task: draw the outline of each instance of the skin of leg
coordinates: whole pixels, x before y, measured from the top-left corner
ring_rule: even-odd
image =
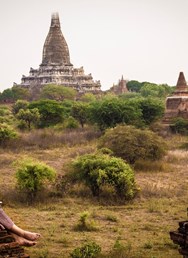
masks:
[[[38,239],[40,236],[40,234],[39,233],[35,233],[27,231],[24,230],[17,226],[18,225],[13,224],[13,225],[10,230],[12,232],[19,236],[24,238],[28,240],[34,241]]]
[[[10,234],[15,240],[19,245],[24,246],[29,246],[27,247],[33,246],[37,243],[36,242],[28,240],[18,235],[11,232],[10,233]]]

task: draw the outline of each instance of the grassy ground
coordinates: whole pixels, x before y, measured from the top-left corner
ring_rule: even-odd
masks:
[[[188,177],[187,168],[188,164],[187,157],[187,151],[179,150],[179,145],[187,139],[180,137],[166,139],[171,150],[161,163],[157,165],[154,164],[149,166],[147,172],[144,166],[138,165],[135,173],[137,183],[141,191],[134,201],[123,204],[118,204],[106,197],[104,197],[99,201],[91,197],[87,190],[84,192],[81,188],[73,189],[71,195],[66,195],[62,197],[58,197],[43,195],[40,202],[30,206],[19,201],[20,195],[16,194],[14,174],[15,170],[12,166],[12,162],[25,156],[30,156],[45,162],[56,169],[59,174],[63,174],[65,164],[69,162],[78,155],[93,151],[96,146],[95,139],[85,143],[84,141],[72,146],[64,145],[51,148],[43,149],[36,147],[0,150],[0,165],[1,169],[0,188],[0,196],[4,203],[4,209],[16,223],[23,228],[41,233],[42,237],[36,246],[26,250],[30,254],[32,258],[58,258],[56,257],[68,258],[70,253],[77,247],[84,245],[88,241],[94,241],[101,246],[103,254],[108,254],[113,248],[115,244],[119,243],[119,248],[123,246],[123,254],[114,256],[118,258],[176,258],[181,257],[178,252],[177,248],[170,239],[168,231],[177,229],[179,221],[187,219],[186,213],[188,194],[187,187]],[[88,224],[93,227],[91,231],[80,231],[74,230],[80,218],[84,211],[88,211]]]

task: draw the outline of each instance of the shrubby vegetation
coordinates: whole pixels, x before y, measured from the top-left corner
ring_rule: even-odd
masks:
[[[97,244],[94,242],[90,242],[92,243],[88,243],[84,245],[73,250],[73,252],[69,255],[73,258],[94,258],[101,253],[101,247]]]
[[[135,129],[137,128],[130,126],[118,125],[117,127],[107,130],[104,135],[100,138],[99,148],[104,147],[111,149],[113,151],[114,155],[120,157],[129,163],[134,164],[138,160],[143,159],[156,160],[160,159],[164,156],[165,152],[165,144],[162,138],[156,134],[148,130]]]
[[[34,109],[20,109],[16,116],[22,123],[22,126],[24,122],[25,123],[25,127],[27,127],[30,131],[31,129],[32,124],[33,126],[37,126],[37,124],[38,124],[40,120],[40,116],[39,111],[37,108],[32,108]]]
[[[40,116],[40,120],[38,126],[41,128],[52,126],[58,123],[64,122],[63,121],[65,117],[65,110],[61,104],[61,103],[54,100],[41,100],[39,101],[35,101],[30,103],[28,107],[29,109],[33,109],[37,108],[39,111]]]
[[[188,120],[180,117],[175,119],[174,119],[173,123],[170,127],[173,133],[178,133],[184,135],[188,135]]]
[[[92,192],[93,196],[99,196],[101,192],[104,185],[109,185],[113,187],[118,197],[122,197],[127,199],[131,199],[135,196],[136,190],[136,185],[134,179],[134,173],[130,166],[124,162],[121,158],[118,158],[104,154],[99,152],[92,154],[86,154],[79,157],[73,162],[74,174],[76,180],[82,182],[88,186]]]
[[[19,111],[21,109],[26,110],[28,108],[29,102],[25,100],[18,100],[13,104],[12,108],[12,112],[15,116]]]
[[[59,85],[49,84],[45,86],[44,86],[40,94],[40,98],[45,99],[57,100],[58,101],[66,99],[73,100],[75,97],[77,93],[75,92],[77,91],[70,87],[66,87]]]
[[[27,100],[31,97],[28,89],[18,86],[13,86],[12,88],[6,89],[0,94],[0,101],[3,102],[8,102],[12,103],[19,99],[22,99]]]
[[[56,173],[54,169],[41,162],[32,160],[33,159],[28,158],[20,161],[15,162],[15,166],[17,167],[16,175],[17,183],[19,189],[27,194],[27,200],[28,200],[32,202],[34,201],[36,197],[38,192],[45,186],[46,186],[47,182],[51,182],[55,179],[56,175]]]
[[[9,141],[16,138],[17,136],[17,134],[14,129],[13,129],[8,125],[4,123],[0,123],[0,145],[4,147]]]
[[[115,127],[117,124],[122,123],[138,125],[142,125],[142,114],[137,103],[138,102],[134,102],[124,101],[115,97],[111,97],[113,98],[105,98],[101,100],[97,101],[91,103],[89,109],[89,115],[91,123],[93,123],[97,124],[100,129],[103,130],[110,127]]]

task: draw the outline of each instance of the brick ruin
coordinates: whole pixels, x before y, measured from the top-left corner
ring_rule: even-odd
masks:
[[[188,119],[188,88],[187,83],[184,76],[183,72],[180,72],[176,87],[175,91],[174,91],[173,95],[166,98],[166,107],[164,116],[163,121],[164,124],[169,125],[171,124],[173,119],[179,117],[181,117],[185,119]]]
[[[27,88],[32,91],[39,91],[44,85],[51,84],[62,85],[67,87],[71,87],[77,90],[79,93],[90,92],[96,93],[101,91],[100,81],[94,81],[91,74],[85,75],[83,67],[79,68],[74,68],[70,61],[69,49],[65,39],[61,31],[60,22],[58,13],[53,13],[51,19],[51,24],[49,32],[47,36],[43,47],[43,51],[42,62],[38,69],[30,68],[29,76],[23,75],[19,86]]]
[[[129,92],[129,91],[126,84],[127,84],[127,82],[123,77],[122,75],[122,77],[119,81],[117,85],[113,85],[110,90],[116,94],[118,95],[121,94]]]

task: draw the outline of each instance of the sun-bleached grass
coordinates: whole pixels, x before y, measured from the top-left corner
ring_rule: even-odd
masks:
[[[118,258],[149,258],[153,257],[160,258],[180,258],[177,248],[170,239],[169,234],[169,230],[177,230],[179,221],[187,219],[186,215],[187,201],[188,197],[187,186],[188,179],[187,168],[188,163],[186,159],[187,152],[183,150],[180,152],[175,149],[171,150],[164,159],[164,164],[160,164],[161,168],[155,169],[153,165],[148,165],[149,169],[143,167],[136,170],[135,175],[137,184],[140,189],[140,193],[133,201],[125,203],[120,203],[110,199],[112,194],[108,188],[100,201],[92,197],[86,188],[78,185],[72,188],[69,195],[66,192],[63,196],[48,195],[53,190],[48,188],[42,199],[31,206],[26,203],[21,203],[15,194],[12,163],[16,159],[20,159],[24,156],[31,156],[42,161],[55,168],[61,176],[65,173],[65,164],[69,163],[78,155],[93,152],[96,148],[96,139],[89,141],[79,142],[75,145],[63,145],[56,147],[44,149],[35,146],[35,148],[21,148],[16,151],[9,149],[0,151],[1,176],[0,183],[0,195],[4,202],[4,209],[15,222],[20,226],[28,230],[41,232],[42,236],[37,245],[25,251],[30,254],[31,258],[37,258],[41,257],[54,258],[60,257],[69,258],[69,254],[77,247],[81,246],[88,241],[94,241],[102,247],[102,255],[99,257]],[[84,211],[88,211],[97,226],[98,231],[75,231],[74,226],[78,224],[79,217]]]

